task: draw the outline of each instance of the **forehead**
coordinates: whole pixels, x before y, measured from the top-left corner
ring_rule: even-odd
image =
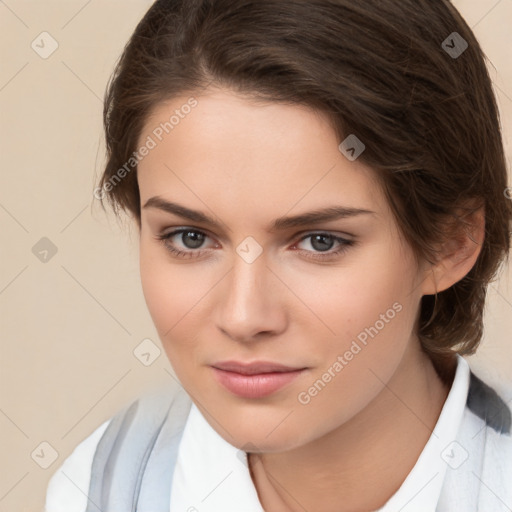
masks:
[[[200,197],[212,197],[219,202],[244,203],[245,208],[261,208],[261,204],[272,205],[281,212],[300,202],[302,206],[316,207],[326,203],[358,207],[384,208],[384,199],[374,172],[360,161],[349,161],[339,150],[340,141],[326,115],[303,105],[256,101],[225,90],[215,90],[197,96],[185,95],[158,104],[148,117],[139,139],[139,146],[150,140],[152,148],[138,164],[138,178],[142,202],[152,195],[164,195],[168,192],[181,197],[195,194],[194,203]]]

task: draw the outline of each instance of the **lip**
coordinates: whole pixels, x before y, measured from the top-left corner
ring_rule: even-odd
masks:
[[[304,367],[300,368],[287,366],[276,363],[264,361],[258,361],[250,363],[242,363],[235,361],[225,361],[211,365],[216,379],[227,389],[235,395],[247,398],[258,398],[270,395],[295,379],[307,369]]]
[[[292,367],[269,361],[255,361],[248,363],[230,360],[228,361],[223,361],[210,365],[215,368],[238,373],[245,375],[252,375],[264,373],[285,372],[294,371],[303,369],[306,367]]]

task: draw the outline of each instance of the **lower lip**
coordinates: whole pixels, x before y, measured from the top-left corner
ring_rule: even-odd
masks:
[[[247,398],[260,398],[271,394],[275,392],[298,377],[305,369],[286,372],[278,372],[249,375],[244,375],[234,372],[219,369],[212,367],[214,371],[214,375],[222,385],[235,395]]]

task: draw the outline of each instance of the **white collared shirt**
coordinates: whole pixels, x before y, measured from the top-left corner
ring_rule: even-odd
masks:
[[[260,502],[247,465],[247,454],[227,442],[212,428],[193,402],[180,442],[171,491],[170,512],[264,512]],[[456,471],[470,455],[457,440],[463,420],[467,425],[474,421],[474,428],[480,428],[481,421],[466,408],[470,379],[470,371],[467,361],[457,355],[457,367],[453,383],[434,429],[415,465],[398,490],[378,512],[452,512],[453,503],[451,489],[446,488],[456,476]],[[108,420],[81,442],[53,476],[48,486],[45,512],[85,512],[87,504],[87,494],[90,481],[90,470],[96,447],[110,420]],[[472,491],[463,485],[459,491],[468,498]]]

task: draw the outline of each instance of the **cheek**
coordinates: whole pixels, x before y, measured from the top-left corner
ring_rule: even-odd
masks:
[[[201,354],[197,338],[198,331],[193,328],[199,320],[193,316],[197,315],[201,293],[190,279],[186,272],[181,272],[176,265],[172,265],[161,256],[149,257],[151,252],[142,250],[140,262],[141,280],[145,300],[151,317],[157,331],[167,358],[180,382],[190,389],[194,389],[194,382],[189,382],[189,376],[194,375],[194,371],[201,360]]]
[[[313,322],[317,327],[315,350],[321,362],[314,376],[329,381],[329,375],[325,375],[326,370],[336,375],[331,388],[339,396],[351,389],[368,389],[371,396],[373,385],[380,383],[371,370],[385,381],[393,374],[399,364],[412,337],[420,299],[419,293],[413,293],[415,280],[414,265],[388,249],[387,253],[373,250],[361,255],[357,265],[351,264],[349,269],[325,269],[325,274],[317,274],[315,281],[311,279],[297,280],[302,283],[298,295],[307,297],[307,305],[315,315],[309,314],[305,323],[311,324],[307,331],[311,334]]]
[[[164,345],[168,344],[168,340],[175,340],[179,343],[190,344],[191,338],[197,334],[196,332],[187,332],[187,326],[195,324],[193,320],[201,311],[201,299],[207,292],[207,283],[199,279],[192,269],[192,265],[183,265],[179,266],[171,262],[161,247],[155,246],[150,242],[141,241],[140,254],[140,272],[142,289],[148,309],[161,340]]]
[[[334,331],[335,335],[323,329],[326,334],[320,336],[314,350],[321,350],[320,363],[299,390],[295,398],[299,413],[294,428],[299,428],[300,419],[303,425],[310,425],[320,435],[351,419],[373,400],[397,370],[412,339],[417,303],[411,302],[410,289],[395,287],[379,289],[375,287],[355,289],[350,294],[342,288],[330,288],[330,299],[324,301],[324,309],[320,310],[324,321]],[[311,418],[323,418],[322,425],[317,425]]]
[[[294,294],[302,300],[304,305],[302,318],[304,326],[308,324],[310,329],[315,323],[318,330],[318,336],[326,340],[333,340],[326,347],[334,345],[340,348],[367,328],[376,325],[379,332],[397,333],[401,330],[407,332],[414,318],[419,298],[413,293],[415,278],[413,268],[405,261],[389,251],[380,254],[375,250],[369,250],[364,253],[358,253],[357,262],[347,259],[346,265],[327,267],[309,273],[297,271],[285,277],[284,281],[293,283]]]

